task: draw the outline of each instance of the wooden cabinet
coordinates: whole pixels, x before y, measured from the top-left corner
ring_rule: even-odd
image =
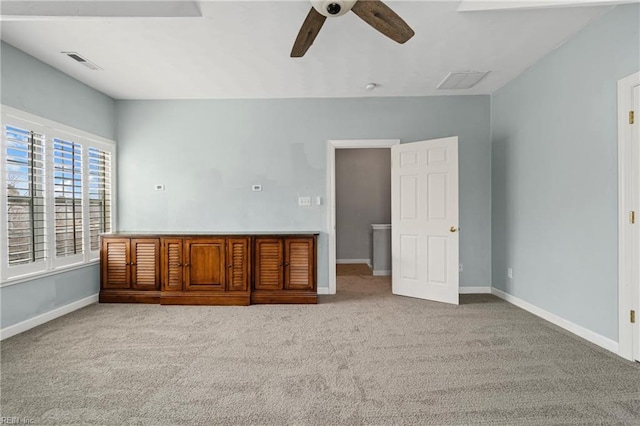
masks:
[[[101,287],[103,290],[112,289],[130,289],[131,285],[130,270],[130,239],[126,238],[111,238],[102,240],[101,255],[102,268],[101,279]]]
[[[317,237],[313,236],[255,237],[255,267],[254,286],[251,296],[252,303],[317,303],[316,272]]]
[[[183,240],[180,238],[164,238],[162,241],[162,268],[163,274],[162,287],[162,291],[182,291],[183,287]]]
[[[256,238],[255,243],[255,277],[254,288],[257,290],[282,290],[284,281],[284,259],[283,240],[279,238]]]
[[[249,273],[250,269],[250,238],[200,237],[188,238],[163,238],[163,283],[160,304],[219,304],[248,305],[250,301]]]
[[[226,282],[225,276],[226,262],[225,239],[218,239],[205,238],[203,239],[184,239],[184,291],[224,291]]]
[[[112,234],[102,236],[100,302],[139,302],[169,304],[246,305],[252,303],[316,303],[316,254],[317,234],[264,236],[242,235],[215,236],[191,235],[160,235],[152,237]]]
[[[227,241],[227,273],[226,277],[227,287],[227,291],[232,291],[245,292],[250,291],[250,273],[251,269],[250,252],[250,238],[229,238]]]
[[[159,299],[160,281],[160,240],[156,238],[104,238],[101,244],[101,283],[100,302],[126,302],[157,303]]]
[[[315,272],[314,268],[315,260],[315,243],[314,238],[286,238],[284,241],[285,257],[284,268],[284,290],[291,290],[315,291]]]
[[[160,290],[160,264],[159,260],[160,250],[160,239],[130,239],[131,259],[131,281],[133,290]]]

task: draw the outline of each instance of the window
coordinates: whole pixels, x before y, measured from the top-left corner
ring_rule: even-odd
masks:
[[[9,266],[35,262],[44,261],[47,255],[46,244],[45,223],[44,140],[43,136],[28,130],[6,125],[7,216],[8,262]]]
[[[115,151],[113,142],[3,106],[3,111],[11,111],[2,115],[1,185],[5,189],[0,200],[2,240],[0,244],[0,279],[4,281],[9,279],[52,271],[58,268],[84,264],[99,257],[99,234],[113,230],[112,167]]]

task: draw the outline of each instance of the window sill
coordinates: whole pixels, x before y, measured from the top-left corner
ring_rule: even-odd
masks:
[[[7,287],[18,284],[43,278],[50,276],[59,274],[96,265],[98,265],[100,260],[98,259],[94,259],[90,261],[58,268],[44,272],[40,272],[28,274],[23,275],[10,278],[0,283],[0,288]]]

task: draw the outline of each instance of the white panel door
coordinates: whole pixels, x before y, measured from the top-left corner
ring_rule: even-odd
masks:
[[[636,320],[633,325],[632,340],[632,348],[633,353],[632,358],[637,361],[640,361],[640,228],[634,225],[631,240],[632,247],[631,249],[636,262],[632,262],[632,289],[631,293],[633,296],[632,308],[636,313]],[[640,85],[633,87],[633,99],[632,101],[635,117],[631,132],[632,160],[632,189],[631,202],[637,216],[640,209],[640,123]],[[639,223],[639,218],[636,218],[636,223]]]
[[[450,303],[458,304],[459,281],[458,196],[458,137],[440,139],[401,144],[391,147],[392,167],[392,290],[394,294]]]

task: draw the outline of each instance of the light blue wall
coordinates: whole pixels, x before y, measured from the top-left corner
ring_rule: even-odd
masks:
[[[1,65],[0,85],[1,103],[99,136],[115,140],[115,103],[113,99],[10,45],[1,41],[0,48]]]
[[[110,98],[30,56],[3,41],[0,45],[0,100],[3,104],[101,136],[114,139],[115,135],[115,102]],[[83,268],[38,279],[6,286],[0,288],[0,327],[4,328],[26,320],[97,293],[99,289],[99,268],[96,263]]]
[[[617,81],[640,69],[640,11],[637,4],[616,7],[492,96],[492,158],[493,286],[610,339],[618,341],[617,305]],[[513,267],[513,279],[507,279],[507,267]]]
[[[0,288],[1,293],[0,302],[2,328],[21,322],[93,295],[99,294],[99,264],[95,263],[89,266],[74,270]]]
[[[364,139],[399,138],[404,142],[458,135],[459,139],[460,185],[460,256],[466,270],[461,277],[461,286],[489,286],[491,282],[490,269],[490,108],[488,95],[464,97],[325,99],[147,101],[117,101],[117,112],[119,229],[125,231],[218,231],[307,230],[320,231],[318,281],[319,288],[328,286],[326,145],[329,139]],[[304,208],[297,208],[297,196],[323,196],[323,205]],[[263,192],[251,192],[251,184],[263,184]],[[154,184],[166,184],[166,191],[154,191]]]

